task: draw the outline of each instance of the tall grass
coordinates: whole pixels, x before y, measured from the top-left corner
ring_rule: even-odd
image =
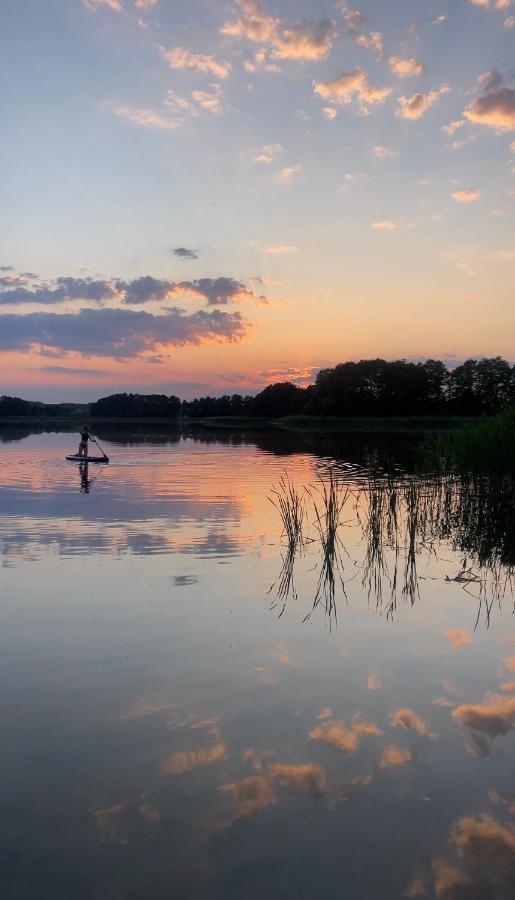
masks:
[[[487,474],[515,472],[515,407],[509,407],[496,416],[469,421],[453,433],[425,438],[419,452],[419,462],[422,468],[448,472],[452,467],[462,472],[479,472]]]
[[[322,552],[318,581],[313,603],[313,610],[321,604],[331,624],[332,617],[336,618],[336,590],[339,585],[345,597],[344,568],[342,554],[344,547],[339,531],[343,521],[343,511],[350,492],[337,478],[331,468],[327,479],[320,478],[318,486],[309,488],[308,493],[313,505],[315,534]],[[305,622],[311,615],[312,610],[304,619]]]

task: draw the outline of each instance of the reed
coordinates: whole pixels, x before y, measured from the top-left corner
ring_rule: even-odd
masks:
[[[341,587],[343,594],[346,598],[343,558],[344,545],[338,530],[343,523],[343,512],[349,496],[349,490],[340,483],[331,468],[327,478],[320,477],[318,486],[312,486],[307,490],[313,506],[314,516],[313,523],[317,540],[322,552],[322,559],[312,608],[303,621],[309,619],[313,610],[321,604],[331,624],[332,618],[336,619],[336,588]]]
[[[277,487],[273,486],[269,500],[279,512],[283,528],[282,536],[286,538],[289,551],[294,553],[304,542],[304,530],[306,522],[306,508],[304,495],[299,492],[290,480],[286,472],[281,478]]]

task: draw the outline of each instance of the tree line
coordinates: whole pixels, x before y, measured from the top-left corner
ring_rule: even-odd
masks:
[[[496,413],[515,401],[515,367],[500,357],[476,360],[470,359],[453,369],[447,368],[443,362],[431,359],[424,362],[369,360],[346,362],[319,372],[313,385],[303,388],[289,382],[271,384],[255,396],[229,395],[218,397],[207,396],[185,402],[172,395],[127,393],[113,394],[88,405],[90,415],[97,418],[150,418],[187,419],[230,416],[279,418],[294,415],[321,416],[387,416],[460,415],[473,416]],[[68,415],[81,412],[85,408],[76,404],[43,404],[7,397],[0,397],[0,416],[35,415]]]

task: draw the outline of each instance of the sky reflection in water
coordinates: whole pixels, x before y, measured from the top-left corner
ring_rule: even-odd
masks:
[[[334,446],[337,470],[350,492],[343,530],[345,596],[336,590],[336,622],[312,606],[319,565],[315,540],[295,558],[294,589],[279,609],[269,591],[281,571],[285,550],[279,516],[267,497],[285,469],[299,489],[313,484],[335,464],[327,440],[260,437],[253,439],[136,438],[106,439],[111,465],[85,473],[63,461],[71,436],[41,434],[3,443],[0,512],[3,741],[0,750],[2,778],[2,895],[11,898],[201,898],[251,900],[288,897],[393,900],[401,897],[512,898],[515,888],[515,793],[512,762],[515,745],[515,633],[510,592],[478,619],[477,584],[452,580],[472,562],[475,541],[484,566],[497,553],[504,575],[509,563],[509,539],[497,531],[478,543],[478,515],[472,540],[469,525],[477,494],[455,497],[451,520],[435,542],[418,542],[415,604],[402,591],[406,546],[400,548],[399,595],[393,614],[387,615],[396,545],[384,541],[379,567],[367,572],[368,533],[350,516],[359,495],[364,525],[372,496],[363,445]],[[377,576],[383,571],[383,598],[377,604]]]

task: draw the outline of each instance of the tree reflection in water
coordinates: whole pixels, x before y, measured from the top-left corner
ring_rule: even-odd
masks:
[[[511,475],[499,477],[450,474],[423,476],[416,474],[370,474],[367,481],[359,486],[345,482],[334,467],[316,488],[305,488],[304,496],[307,512],[302,521],[302,534],[293,542],[288,538],[280,575],[270,590],[277,597],[272,609],[280,602],[282,616],[288,598],[297,598],[294,579],[295,562],[309,543],[319,551],[316,566],[318,576],[313,592],[312,608],[305,619],[320,605],[330,621],[335,620],[338,595],[346,599],[346,584],[360,573],[369,601],[373,599],[378,609],[392,619],[400,600],[412,606],[420,596],[420,581],[432,576],[419,576],[418,560],[447,561],[441,552],[449,549],[461,555],[460,571],[452,576],[434,576],[433,580],[456,582],[478,601],[476,628],[482,619],[488,627],[494,604],[500,608],[507,595],[513,602],[515,571],[515,481]],[[352,562],[343,535],[343,527],[357,527],[361,537],[362,557]],[[274,493],[284,501],[276,504],[283,520],[289,501],[280,484]],[[343,553],[347,553],[351,567],[344,571]]]

